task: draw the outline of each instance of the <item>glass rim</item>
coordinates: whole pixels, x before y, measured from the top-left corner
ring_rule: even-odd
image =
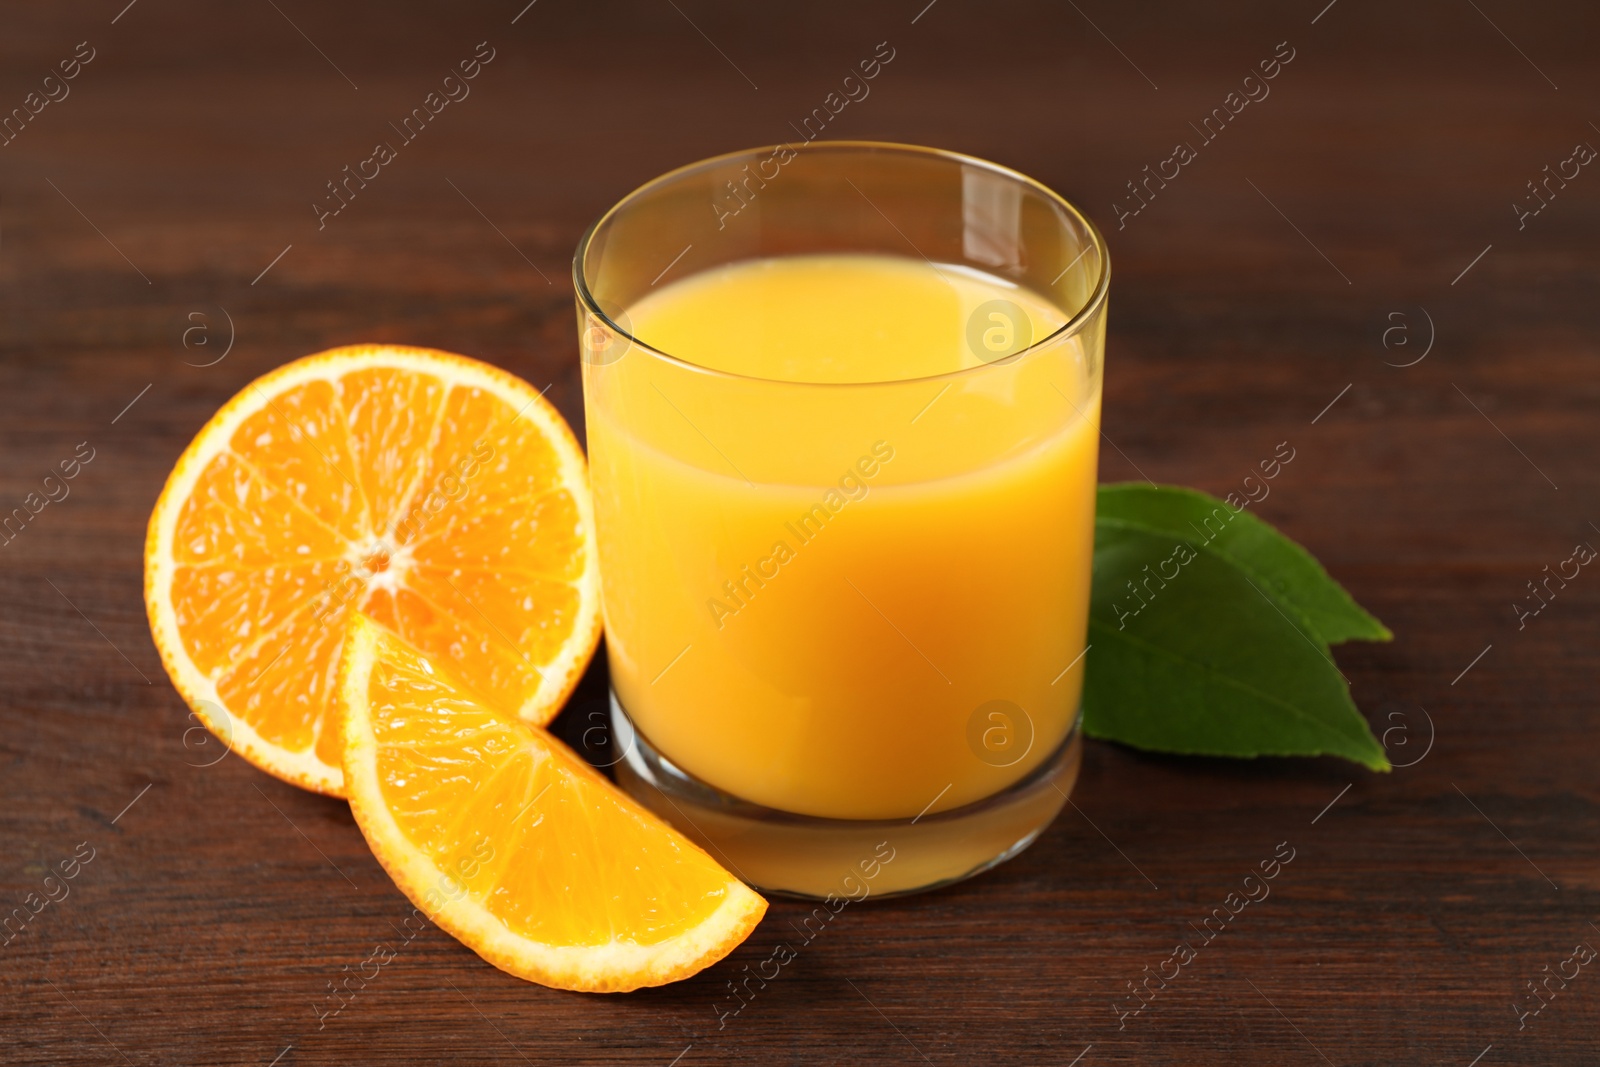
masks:
[[[1014,365],[1039,351],[1081,331],[1105,303],[1109,289],[1110,261],[1105,237],[1089,217],[1066,198],[1038,180],[1012,168],[975,156],[951,150],[896,142],[865,140],[813,140],[797,148],[788,142],[723,153],[678,167],[641,184],[616,202],[587,228],[575,249],[572,268],[573,285],[581,307],[630,344],[670,364],[689,371],[720,378],[796,387],[855,388],[947,381],[1002,366]],[[584,262],[592,242],[601,227],[648,192],[696,172],[730,161],[786,147],[798,154],[813,150],[866,152],[877,151],[921,156],[976,167],[1009,179],[1044,196],[1082,225],[1099,259],[1100,272],[1093,290],[1083,304],[1060,327],[1014,354],[997,361],[919,377],[848,382],[805,382],[724,371],[672,355],[644,342],[624,328],[599,306],[584,276]]]

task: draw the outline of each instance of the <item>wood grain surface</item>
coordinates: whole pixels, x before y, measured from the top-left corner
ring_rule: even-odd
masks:
[[[0,1061],[21,1064],[862,1064],[1600,1064],[1600,963],[1552,980],[1579,943],[1600,946],[1600,811],[1594,705],[1600,578],[1585,570],[1520,627],[1513,605],[1597,530],[1600,169],[1562,162],[1600,138],[1599,14],[1583,3],[1453,0],[1217,5],[996,2],[789,5],[663,0],[620,6],[555,0],[422,4],[99,0],[7,7],[0,15],[0,113],[56,93],[0,146],[0,509],[7,514],[86,442],[78,477],[0,550],[0,911],[11,912],[65,865],[69,892],[0,937]],[[1151,478],[1227,493],[1283,440],[1296,451],[1258,511],[1306,545],[1398,635],[1392,644],[1339,650],[1356,698],[1402,768],[1381,776],[1335,761],[1165,759],[1092,742],[1074,804],[1030,850],[987,876],[930,895],[850,905],[735,1016],[726,986],[795,934],[804,905],[779,901],[747,944],[696,979],[634,996],[592,997],[551,991],[504,976],[434,928],[406,939],[408,905],[368,852],[344,804],[289,788],[202,741],[152,648],[141,602],[143,526],[170,466],[206,417],[249,380],[286,360],[344,342],[389,341],[444,347],[490,360],[542,387],[580,431],[583,419],[568,258],[585,225],[640,181],[705,155],[782,139],[884,40],[896,56],[826,134],[945,145],[1023,169],[1084,205],[1108,234],[1113,262],[1102,478]],[[313,205],[483,40],[495,53],[473,84],[321,229]],[[1284,841],[1294,860],[1136,1015],[1131,991]],[[327,993],[382,943],[398,954],[334,1016]],[[1226,101],[1283,42],[1294,56],[1236,116]],[[1139,202],[1128,189],[1182,141],[1196,156]],[[604,707],[604,666],[595,665],[565,721]],[[1230,120],[1210,142],[1193,129],[1216,107]],[[74,79],[45,83],[86,42]]]

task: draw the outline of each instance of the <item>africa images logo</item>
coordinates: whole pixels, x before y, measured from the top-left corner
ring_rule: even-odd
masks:
[[[785,537],[775,540],[768,555],[739,568],[735,577],[721,583],[727,601],[715,596],[707,599],[707,607],[718,630],[723,628],[728,617],[736,615],[749,605],[759,591],[779,576],[783,567],[798,557],[798,549],[810,543],[852,502],[864,499],[869,491],[868,481],[879,473],[882,466],[894,459],[894,449],[887,441],[873,443],[870,455],[863,455],[824,493],[822,498],[783,526],[794,539],[794,546]]]

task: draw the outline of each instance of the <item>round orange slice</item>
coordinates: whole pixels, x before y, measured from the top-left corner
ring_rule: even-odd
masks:
[[[203,722],[232,749],[273,775],[318,792],[343,795],[343,776],[334,685],[341,646],[353,612],[361,610],[440,662],[487,700],[541,725],[556,714],[594,653],[600,631],[594,528],[584,458],[566,423],[533,387],[508,373],[465,357],[426,349],[368,345],[339,348],[288,363],[245,387],[207,423],[180,458],[150,516],[145,553],[146,602],[154,640],[175,686]]]
[[[615,993],[680,980],[719,960],[750,935],[768,905],[693,843],[628,797],[546,732],[498,709],[392,634],[356,615],[352,622],[339,683],[343,720],[345,782],[352,811],[371,849],[402,891],[436,923],[491,963],[516,976],[556,988]]]

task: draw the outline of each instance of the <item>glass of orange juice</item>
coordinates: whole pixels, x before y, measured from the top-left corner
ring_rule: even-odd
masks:
[[[1079,721],[1091,572],[1108,264],[1103,238],[1082,213],[1043,185],[1007,168],[951,152],[885,143],[816,141],[724,155],[668,173],[628,195],[589,229],[574,257],[588,442],[599,542],[619,781],[745,879],[772,892],[853,899],[939,886],[996,864],[1030,844],[1065,804],[1081,760]]]

